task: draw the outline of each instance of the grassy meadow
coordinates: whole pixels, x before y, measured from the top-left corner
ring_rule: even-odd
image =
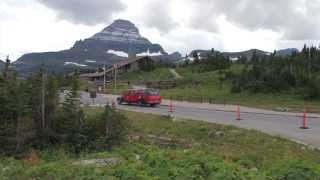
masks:
[[[245,130],[234,127],[180,119],[174,119],[170,117],[130,112],[121,112],[131,120],[131,129],[127,140],[111,150],[105,150],[101,149],[94,152],[84,152],[77,156],[66,152],[63,147],[52,147],[42,151],[31,151],[16,159],[7,157],[0,158],[0,179],[127,179],[198,179],[305,179],[317,179],[320,175],[320,151],[277,137],[270,136],[253,130]],[[117,163],[109,165],[87,164],[79,164],[79,160],[106,159],[117,159]],[[104,109],[86,108],[86,116],[94,118]]]

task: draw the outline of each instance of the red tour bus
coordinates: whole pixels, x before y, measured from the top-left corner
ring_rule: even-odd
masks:
[[[148,105],[149,105],[153,107],[158,105],[161,104],[161,99],[162,101],[160,94],[158,90],[150,89],[144,89],[140,90],[131,90],[125,91],[122,95],[122,96],[117,99],[119,104],[124,104],[122,103],[131,104],[137,104],[141,106]]]

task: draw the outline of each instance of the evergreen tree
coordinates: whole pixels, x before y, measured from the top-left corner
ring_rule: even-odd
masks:
[[[194,51],[192,54],[193,59],[194,57],[194,62],[195,64],[199,64],[200,62],[199,55],[197,51]]]
[[[245,62],[241,61],[241,63],[248,65],[252,68],[247,71],[243,71],[240,75],[231,77],[232,79],[234,92],[245,91],[269,93],[272,92],[294,92],[306,98],[320,98],[320,96],[318,84],[320,68],[320,49],[313,46],[309,47],[305,45],[302,50],[301,53],[295,52],[290,56],[287,57],[275,56],[262,57],[259,61],[254,52],[251,62]],[[241,83],[241,88],[237,87]]]
[[[30,119],[30,109],[27,105],[28,96],[29,97],[23,88],[23,84],[18,82],[16,76],[11,69],[9,65],[9,60],[7,66],[4,71],[3,75],[4,76],[0,75],[0,145],[4,148],[1,148],[0,152],[4,153],[7,152],[11,153],[19,151],[22,149],[22,145],[30,136],[23,136],[22,130],[27,130],[28,125],[32,126],[32,121],[26,121]]]
[[[28,100],[28,105],[31,109],[32,110],[31,115],[34,122],[36,132],[37,136],[42,137],[44,132],[44,129],[42,119],[42,101],[43,103],[42,90],[43,86],[44,66],[40,67],[38,72],[32,75],[28,79],[26,84],[25,91],[27,91],[29,99]]]
[[[109,149],[114,145],[120,144],[120,142],[124,139],[126,134],[128,131],[130,126],[130,122],[129,121],[126,117],[119,113],[115,111],[115,110],[108,106],[105,106],[105,108],[104,113],[100,116],[100,120],[104,121],[105,123],[105,139]]]
[[[46,99],[45,103],[46,107],[45,109],[46,115],[46,120],[47,120],[46,124],[46,128],[48,128],[52,127],[53,123],[53,122],[56,117],[57,112],[59,103],[59,93],[58,82],[56,78],[52,76],[49,76],[48,79],[46,87],[47,92],[46,93]]]
[[[78,153],[79,153],[81,149],[85,144],[87,140],[87,139],[83,132],[84,118],[84,113],[80,106],[79,91],[79,82],[77,73],[75,73],[72,78],[71,87],[71,88],[65,95],[63,104],[62,109],[55,128],[58,133],[61,134],[65,135],[64,142],[68,144],[72,149],[73,152]]]

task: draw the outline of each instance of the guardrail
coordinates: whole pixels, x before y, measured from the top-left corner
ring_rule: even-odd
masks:
[[[225,99],[210,98],[202,96],[172,96],[171,98],[176,101],[179,101],[184,102],[182,101],[191,102],[207,103],[212,104],[221,104],[225,105],[227,104],[227,100]]]

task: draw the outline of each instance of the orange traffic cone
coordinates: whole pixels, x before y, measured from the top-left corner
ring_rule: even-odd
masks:
[[[171,113],[173,113],[173,106],[172,97],[170,97],[170,101],[169,108],[168,112]]]

